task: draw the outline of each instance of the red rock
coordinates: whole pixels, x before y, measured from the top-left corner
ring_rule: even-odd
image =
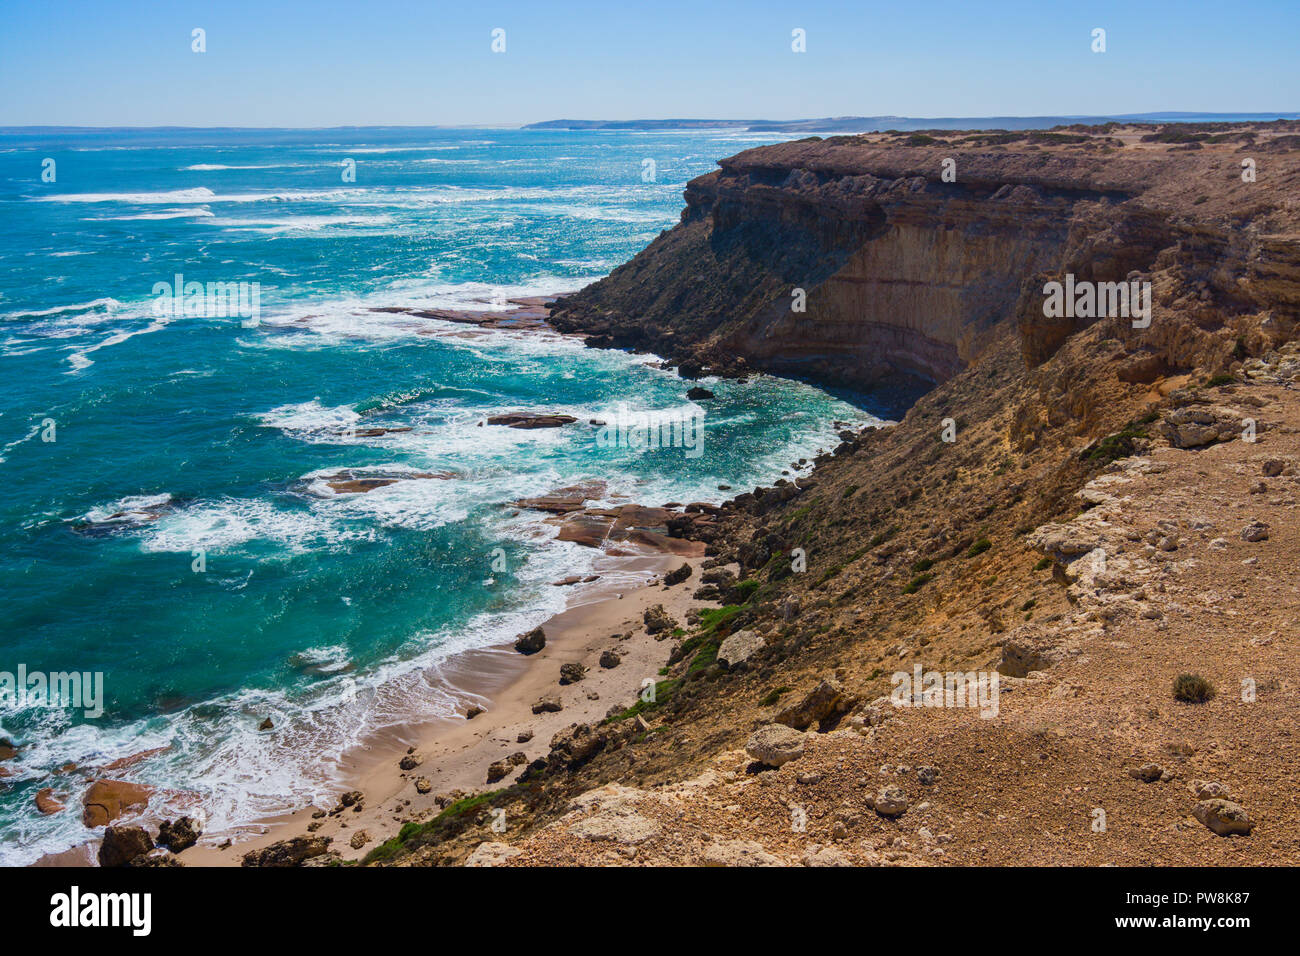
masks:
[[[145,806],[153,792],[153,788],[144,785],[109,779],[98,779],[93,782],[83,797],[83,822],[88,827],[104,826],[116,820],[129,810]]]

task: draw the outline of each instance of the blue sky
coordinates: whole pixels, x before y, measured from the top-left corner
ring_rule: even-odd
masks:
[[[924,0],[795,0],[736,3],[612,0],[567,3],[416,0],[226,0],[201,4],[183,0],[4,0],[0,5],[0,125],[273,126],[515,124],[555,118],[617,119],[683,117],[783,119],[832,115],[972,116],[1109,114],[1167,110],[1243,112],[1300,110],[1300,0],[1254,0],[1248,3]],[[1107,52],[1091,52],[1091,30],[1107,30]],[[806,30],[807,53],[790,51],[792,29]],[[191,52],[191,30],[206,30],[207,53]],[[506,53],[491,52],[491,30],[506,30]]]

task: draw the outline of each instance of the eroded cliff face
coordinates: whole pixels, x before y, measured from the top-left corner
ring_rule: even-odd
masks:
[[[594,333],[593,343],[654,350],[680,362],[684,374],[757,368],[861,388],[909,374],[939,384],[967,366],[992,339],[994,325],[1013,322],[1027,366],[1039,366],[1090,319],[1048,318],[1043,313],[1043,283],[1072,273],[1079,282],[1152,281],[1157,315],[1151,329],[1127,338],[1151,372],[1229,361],[1229,350],[1201,336],[1244,314],[1295,310],[1300,303],[1300,263],[1296,242],[1297,152],[1282,141],[1236,142],[1180,152],[1100,134],[1063,147],[974,148],[955,139],[922,147],[884,146],[871,136],[808,140],[751,150],[721,162],[719,170],[690,182],[681,222],[606,279],[559,303],[553,320],[561,329]],[[1241,180],[1241,159],[1249,154],[1269,184]],[[805,295],[805,311],[797,311],[798,289]]]

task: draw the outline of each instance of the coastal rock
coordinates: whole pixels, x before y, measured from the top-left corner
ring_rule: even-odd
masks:
[[[1228,787],[1218,782],[1194,779],[1189,782],[1188,787],[1198,800],[1209,800],[1218,799],[1231,800],[1231,794]]]
[[[750,737],[746,745],[746,753],[755,760],[767,766],[779,767],[802,756],[805,749],[805,735],[779,722],[759,727]]]
[[[490,416],[487,420],[488,425],[499,425],[519,429],[557,428],[578,421],[573,416],[558,414],[511,413],[500,415]]]
[[[693,570],[689,563],[684,563],[677,568],[665,574],[663,580],[664,585],[670,587],[683,582],[692,576]]]
[[[742,630],[736,632],[725,639],[718,648],[717,659],[721,664],[729,669],[733,669],[746,661],[765,646],[765,640],[753,630]]]
[[[487,771],[486,780],[487,784],[493,784],[507,777],[514,769],[512,765],[506,760],[500,760],[490,764]]]
[[[700,865],[710,867],[775,867],[784,866],[784,862],[766,850],[762,845],[750,840],[738,839],[734,840],[713,840],[700,854]]]
[[[694,386],[687,391],[686,397],[689,401],[697,401],[715,398],[715,394],[709,389],[698,386]]]
[[[1160,780],[1164,772],[1162,767],[1153,763],[1148,763],[1136,768],[1133,768],[1128,771],[1128,775],[1133,778],[1145,783],[1152,783]]]
[[[109,826],[105,831],[98,853],[98,859],[100,867],[119,867],[129,865],[136,859],[147,854],[155,847],[144,828],[134,826],[124,827]]]
[[[637,845],[655,837],[661,832],[662,826],[656,821],[635,813],[601,812],[579,821],[568,828],[568,832],[578,838],[594,842],[612,842],[624,845]]]
[[[35,804],[39,812],[45,815],[50,815],[60,812],[65,808],[65,804],[53,787],[39,789],[35,795]]]
[[[618,667],[621,663],[622,659],[618,652],[613,650],[606,650],[601,653],[598,663],[600,667],[606,669],[612,669]]]
[[[872,806],[877,813],[888,818],[895,818],[905,813],[909,806],[907,794],[898,785],[886,785],[879,790],[874,799]]]
[[[580,663],[576,662],[567,662],[561,665],[560,672],[560,684],[567,685],[581,681],[586,675],[586,667]]]
[[[431,792],[432,788],[432,783],[427,777],[419,777],[415,782],[415,787],[418,794],[427,794]]]
[[[806,696],[802,700],[783,709],[774,718],[777,723],[786,725],[797,730],[804,730],[814,723],[823,721],[835,715],[848,711],[856,702],[845,698],[842,686],[834,677],[824,679]]]
[[[571,768],[584,763],[606,746],[610,736],[605,730],[584,723],[571,725],[554,735],[550,743],[551,757],[567,762]]]
[[[266,717],[258,725],[258,731],[265,731],[273,729],[274,725],[271,717]]]
[[[399,761],[399,768],[404,771],[410,771],[416,769],[422,762],[422,756],[418,754],[406,754]]]
[[[514,643],[515,650],[522,654],[529,655],[538,652],[544,648],[546,643],[545,633],[542,627],[538,626],[530,631],[518,636]]]
[[[111,779],[100,779],[93,782],[83,797],[83,821],[86,826],[92,828],[106,825],[116,820],[128,811],[146,806],[154,790],[149,786]]]
[[[363,829],[358,831],[352,835],[349,844],[352,849],[359,849],[366,845],[370,841],[370,837],[367,831]]]
[[[1263,521],[1255,520],[1245,526],[1240,533],[1242,540],[1253,543],[1269,539],[1269,525]]]
[[[546,695],[533,704],[531,710],[535,714],[558,712],[562,709],[562,704],[558,696],[552,695]]]
[[[1241,835],[1249,835],[1256,824],[1242,806],[1226,799],[1218,798],[1199,801],[1192,813],[1198,821],[1220,836]]]
[[[469,867],[491,867],[503,864],[521,853],[520,850],[504,843],[492,841],[487,841],[479,844],[466,860],[464,866]]]
[[[671,630],[677,626],[677,622],[669,615],[662,604],[658,604],[646,609],[643,615],[643,621],[647,633],[654,635],[663,633]]]
[[[1175,409],[1164,416],[1163,425],[1166,437],[1176,447],[1184,449],[1201,447],[1239,437],[1243,428],[1241,416],[1223,407],[1190,405]]]
[[[247,852],[243,855],[241,865],[245,867],[290,867],[302,865],[305,861],[326,854],[333,839],[329,837],[296,837],[280,841],[262,849]]]
[[[163,821],[160,825],[157,843],[175,853],[179,853],[195,845],[201,833],[201,829],[190,816],[182,816],[174,821]]]

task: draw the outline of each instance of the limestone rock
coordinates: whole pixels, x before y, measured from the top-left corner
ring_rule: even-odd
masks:
[[[741,630],[729,636],[721,643],[717,655],[717,660],[729,669],[733,668],[746,661],[765,646],[765,640],[752,630]]]
[[[482,842],[469,856],[464,865],[468,867],[493,867],[506,862],[512,858],[519,855],[522,851],[507,844],[493,841]]]
[[[783,861],[765,850],[761,844],[747,840],[715,840],[704,849],[700,857],[700,863],[705,866],[716,867],[778,867],[784,865]]]
[[[137,858],[145,855],[154,848],[154,844],[144,829],[140,827],[117,827],[111,826],[106,829],[98,853],[98,859],[100,867],[118,867],[127,865]]]
[[[518,636],[514,643],[515,650],[522,654],[528,655],[536,653],[545,647],[546,640],[543,628],[539,626],[530,631]]]
[[[900,786],[890,784],[881,788],[874,798],[873,807],[878,814],[890,818],[895,818],[905,813],[909,805],[907,796]]]
[[[329,844],[333,841],[330,837],[297,837],[278,842],[259,850],[250,851],[243,856],[241,865],[245,867],[290,867],[302,865],[307,860],[327,853]]]
[[[779,767],[802,756],[805,749],[805,738],[804,734],[784,724],[774,723],[759,727],[750,737],[746,746],[746,752],[754,759],[768,766]]]
[[[179,853],[195,845],[202,830],[190,816],[183,816],[173,821],[163,821],[159,829],[157,844],[165,847],[174,853]]]
[[[1221,798],[1201,800],[1192,812],[1195,818],[1207,827],[1220,836],[1241,835],[1249,835],[1256,825],[1245,809],[1238,804]]]
[[[637,845],[658,835],[662,829],[658,822],[635,813],[622,814],[609,812],[601,812],[579,821],[568,828],[569,833],[582,839],[594,842],[613,842],[625,845]]]
[[[846,699],[841,685],[834,677],[824,679],[802,700],[785,708],[776,715],[775,722],[803,731],[814,723],[850,709],[855,702]]]

